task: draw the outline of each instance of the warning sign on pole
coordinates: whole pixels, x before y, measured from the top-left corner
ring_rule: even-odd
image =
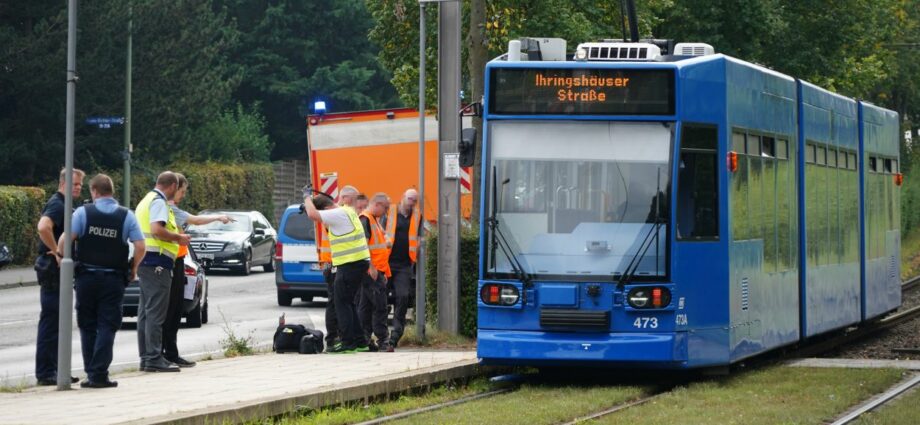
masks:
[[[472,193],[472,167],[462,167],[461,170],[461,194],[468,194]]]
[[[320,191],[332,197],[337,204],[339,201],[339,196],[338,179],[337,172],[330,172],[326,173],[320,173]]]

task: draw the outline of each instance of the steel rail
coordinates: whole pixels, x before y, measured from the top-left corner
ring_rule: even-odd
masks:
[[[844,425],[852,422],[859,418],[864,414],[877,408],[887,403],[920,383],[920,374],[915,374],[913,377],[901,383],[887,391],[878,397],[864,404],[832,423],[832,425]]]
[[[356,425],[373,425],[380,424],[440,409],[476,400],[493,396],[512,391],[512,388],[504,388],[467,396],[457,399],[415,409],[390,415],[359,423]]]
[[[654,399],[670,392],[672,390],[667,390],[635,400],[614,406],[605,410],[597,412],[588,416],[580,417],[568,422],[566,422],[562,425],[573,425],[603,417],[626,409],[646,403]]]

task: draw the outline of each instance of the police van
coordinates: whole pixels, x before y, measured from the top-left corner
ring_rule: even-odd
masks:
[[[316,297],[327,297],[327,290],[317,252],[315,236],[315,224],[306,214],[302,212],[299,204],[289,206],[282,215],[280,223],[274,258],[277,293],[277,301],[280,306],[290,306],[294,298],[299,298],[306,302],[311,302]]]

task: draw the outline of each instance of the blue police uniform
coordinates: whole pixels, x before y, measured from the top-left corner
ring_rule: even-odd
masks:
[[[45,385],[52,385],[56,383],[57,369],[58,336],[59,312],[59,267],[55,258],[47,253],[51,250],[39,239],[39,247],[35,264],[35,268],[40,286],[40,302],[41,310],[39,318],[36,347],[36,358],[35,376],[39,383]],[[53,237],[56,242],[64,231],[65,196],[60,192],[56,192],[47,201],[42,212],[42,216],[47,217],[53,222]]]
[[[124,207],[120,207],[114,199],[107,197],[97,199],[94,204],[82,207],[75,212],[73,218],[73,231],[77,239],[75,258],[77,262],[75,281],[77,321],[81,336],[82,354],[88,382],[92,384],[109,383],[108,369],[112,361],[115,335],[122,323],[122,301],[130,272],[128,243],[145,239],[133,213]]]

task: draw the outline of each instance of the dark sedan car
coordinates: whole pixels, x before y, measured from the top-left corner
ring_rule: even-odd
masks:
[[[262,266],[265,272],[274,272],[273,260],[277,235],[275,230],[264,216],[256,211],[204,210],[198,215],[225,214],[236,220],[229,223],[213,222],[206,225],[192,225],[187,227],[186,232],[192,237],[190,247],[197,255],[199,261],[206,269],[215,268],[227,268],[247,276],[253,267]]]

